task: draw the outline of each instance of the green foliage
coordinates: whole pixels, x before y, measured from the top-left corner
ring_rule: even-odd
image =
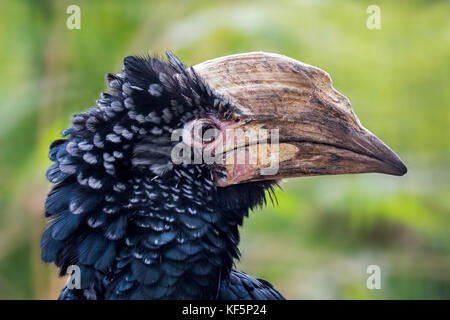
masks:
[[[50,186],[45,180],[48,146],[70,122],[70,116],[93,105],[100,91],[104,90],[104,73],[120,71],[121,60],[125,55],[156,53],[172,50],[188,65],[228,54],[260,50],[281,53],[322,68],[332,75],[335,88],[348,96],[362,123],[402,156],[409,168],[408,174],[402,178],[374,175],[304,178],[283,184],[284,191],[277,191],[279,205],[269,206],[252,214],[245,224],[242,243],[243,258],[236,267],[272,282],[289,298],[373,299],[450,298],[450,172],[448,166],[450,158],[450,93],[450,36],[449,1],[376,1],[381,9],[381,30],[368,30],[366,8],[374,1],[128,1],[75,1],[81,7],[81,30],[67,30],[66,25],[66,9],[73,1],[22,1],[0,2],[0,143],[2,148],[0,162],[0,298],[31,298],[56,297],[59,286],[54,270],[39,263],[39,236],[44,224],[42,213],[43,201]],[[377,263],[382,269],[382,290],[366,289],[366,266]]]

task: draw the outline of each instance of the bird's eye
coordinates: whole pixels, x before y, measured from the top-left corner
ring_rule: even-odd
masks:
[[[183,140],[185,144],[192,146],[196,148],[200,148],[211,147],[213,142],[220,140],[222,132],[220,128],[220,124],[216,124],[216,120],[211,118],[205,118],[201,119],[197,119],[185,124],[183,131]]]
[[[208,144],[216,140],[220,133],[219,129],[216,127],[214,123],[202,121],[198,121],[195,125],[192,126],[192,134],[191,132],[192,139],[196,145],[203,145]]]
[[[219,133],[219,130],[212,124],[204,124],[201,129],[201,135],[203,143],[210,143],[214,141],[217,137]]]

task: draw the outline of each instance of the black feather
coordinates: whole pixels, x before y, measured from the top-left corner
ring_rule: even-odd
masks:
[[[81,268],[82,290],[63,289],[59,299],[274,299],[283,298],[269,284],[232,270],[233,260],[239,258],[239,227],[250,209],[265,203],[266,189],[268,197],[273,200],[273,182],[252,183],[223,188],[217,188],[212,177],[222,175],[222,169],[214,165],[176,164],[172,162],[171,153],[175,143],[171,139],[172,132],[194,119],[208,116],[227,121],[240,113],[225,97],[215,93],[201,77],[178,60],[172,53],[167,52],[168,63],[156,58],[131,56],[125,58],[122,73],[106,75],[106,81],[111,92],[102,94],[95,107],[73,116],[72,127],[63,131],[64,139],[55,140],[50,147],[49,158],[54,162],[47,172],[47,179],[55,184],[45,203],[45,214],[50,220],[41,240],[42,258],[45,262],[55,262],[62,276],[70,265],[77,265]]]

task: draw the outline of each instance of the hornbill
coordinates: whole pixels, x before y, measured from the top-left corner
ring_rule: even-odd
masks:
[[[210,60],[188,68],[168,51],[166,62],[159,58],[131,56],[125,57],[122,72],[105,76],[110,93],[102,93],[95,107],[73,117],[71,127],[63,131],[63,139],[55,140],[50,146],[49,157],[54,163],[47,171],[48,180],[55,184],[48,195],[45,205],[45,216],[49,221],[41,242],[43,261],[56,263],[62,277],[70,266],[77,265],[80,271],[80,286],[70,289],[66,284],[58,299],[283,299],[282,295],[268,282],[233,269],[233,260],[239,258],[239,227],[250,210],[264,203],[281,179],[291,177],[375,172],[401,176],[408,171],[400,158],[381,141],[361,125],[347,98],[334,89],[329,75],[320,69],[282,55],[260,52],[238,54]],[[278,130],[277,152],[269,152],[279,163],[278,170],[270,175],[261,173],[269,166],[266,155],[256,153],[258,145],[266,143],[259,136],[253,140],[233,137],[233,133],[260,130]],[[240,163],[233,161],[207,163],[203,161],[173,161],[173,150],[179,143],[193,150],[188,160],[200,151],[213,150],[216,158],[227,158],[237,150],[246,156],[256,155],[256,161]],[[179,128],[187,139],[175,141],[172,134]],[[215,133],[205,138],[202,134],[211,128]]]

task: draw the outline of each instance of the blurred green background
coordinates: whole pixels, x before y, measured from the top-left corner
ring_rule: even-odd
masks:
[[[401,178],[375,174],[305,178],[286,182],[278,193],[279,204],[252,213],[243,228],[242,257],[236,268],[271,281],[288,299],[385,299],[450,298],[450,3],[446,1],[206,1],[0,1],[0,299],[55,298],[65,279],[57,279],[55,267],[40,262],[39,239],[44,226],[43,203],[50,186],[43,176],[50,162],[47,158],[48,145],[70,124],[71,115],[94,105],[99,93],[105,89],[104,73],[120,71],[123,56],[132,54],[161,53],[168,49],[172,50],[188,65],[224,55],[259,50],[281,53],[324,69],[332,75],[335,88],[350,98],[354,109],[364,125],[397,152],[408,165],[409,173]],[[66,7],[75,3],[81,7],[81,30],[66,29]],[[366,268],[371,264],[379,265],[382,272],[382,290],[368,290]],[[381,9],[381,30],[368,30],[366,7],[376,3]]]

